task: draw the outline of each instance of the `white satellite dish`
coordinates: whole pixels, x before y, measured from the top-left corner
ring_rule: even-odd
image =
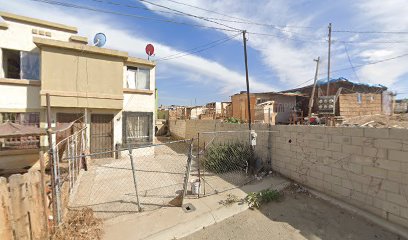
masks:
[[[106,42],[106,38],[105,34],[101,33],[97,33],[95,36],[93,41],[94,45],[95,46],[100,47],[104,46]]]

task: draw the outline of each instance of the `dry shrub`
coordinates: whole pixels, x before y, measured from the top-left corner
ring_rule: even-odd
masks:
[[[103,228],[103,224],[102,220],[95,217],[92,208],[84,208],[79,210],[73,210],[69,211],[66,217],[64,222],[56,231],[52,239],[55,240],[75,240],[79,239],[84,240],[97,240],[102,239]]]

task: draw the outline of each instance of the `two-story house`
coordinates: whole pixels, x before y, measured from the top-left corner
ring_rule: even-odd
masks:
[[[91,153],[112,150],[116,144],[136,144],[149,142],[153,141],[155,112],[155,63],[142,59],[130,57],[127,52],[98,47],[88,44],[88,38],[77,35],[78,28],[61,24],[8,13],[0,12],[0,122],[11,121],[23,124],[37,125],[43,128],[47,128],[46,113],[46,94],[50,95],[52,126],[78,119],[82,124],[86,121],[88,141]],[[23,145],[24,139],[0,140],[0,162],[2,156],[10,156],[10,151],[19,151],[23,154],[34,153],[39,147],[48,145],[47,137],[41,137],[40,141],[28,141]],[[57,142],[67,135],[62,134],[55,136]],[[111,157],[110,153],[104,157]]]

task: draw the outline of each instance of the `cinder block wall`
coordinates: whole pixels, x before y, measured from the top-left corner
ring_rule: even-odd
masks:
[[[408,129],[400,129],[344,127],[306,126],[288,126],[282,125],[270,126],[263,124],[254,124],[253,128],[258,135],[255,151],[265,164],[272,164],[272,168],[291,179],[379,216],[391,222],[408,227]],[[170,131],[176,135],[188,138],[197,137],[197,132],[214,131],[244,131],[248,129],[248,124],[229,124],[216,121],[187,120],[184,126],[179,119],[176,123],[170,125]],[[209,134],[205,135],[200,134],[200,145],[211,140],[214,135]],[[219,138],[227,138],[229,133],[223,133]],[[240,134],[241,138],[246,141],[247,134]],[[186,130],[185,134],[178,132],[182,129]]]
[[[186,137],[186,121],[184,120],[169,120],[169,126],[170,132],[172,137],[178,139],[185,139]]]
[[[272,147],[272,167],[277,171],[296,181],[382,217],[392,222],[408,227],[408,129],[385,129],[342,127],[298,126],[274,126],[273,128],[280,132],[275,134],[274,143]]]

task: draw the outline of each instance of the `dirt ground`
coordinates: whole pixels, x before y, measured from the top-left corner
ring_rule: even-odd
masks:
[[[391,116],[381,115],[375,115],[365,116],[353,117],[345,120],[342,125],[355,125],[359,126],[364,124],[369,127],[383,127],[387,128],[389,127],[404,128],[408,128],[408,114],[395,114]]]
[[[289,239],[298,240],[304,239],[313,240],[341,240],[350,239],[367,240],[371,239],[386,240],[400,240],[404,239],[378,226],[373,224],[362,218],[345,211],[325,201],[316,198],[306,193],[293,193],[285,190],[283,199],[278,202],[273,202],[262,206],[260,210],[248,210],[215,225],[211,226],[182,239],[184,240],[225,239],[280,239],[285,240]]]

